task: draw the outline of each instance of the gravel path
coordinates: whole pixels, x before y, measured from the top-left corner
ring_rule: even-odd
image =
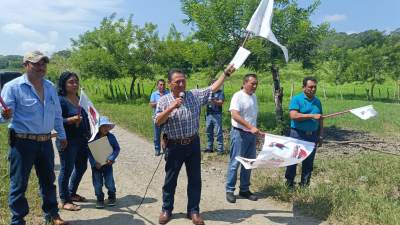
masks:
[[[113,207],[107,207],[100,209],[95,209],[95,198],[90,166],[84,176],[77,193],[88,199],[88,203],[82,203],[82,211],[72,212],[60,209],[60,214],[63,219],[70,221],[72,225],[111,224],[124,225],[158,224],[158,217],[161,213],[162,199],[162,188],[165,173],[164,168],[165,162],[163,158],[161,164],[150,186],[146,197],[138,212],[134,212],[141,201],[151,177],[160,161],[160,157],[155,157],[153,144],[128,131],[116,126],[112,131],[120,144],[121,152],[114,165],[114,175],[117,191],[117,205]],[[300,215],[293,210],[292,206],[278,203],[268,198],[262,198],[254,202],[239,198],[235,204],[227,203],[225,196],[225,179],[226,171],[213,169],[209,166],[202,165],[202,178],[203,182],[202,197],[200,205],[201,215],[207,224],[258,224],[262,225],[277,224],[319,224],[323,222]],[[186,172],[183,165],[179,178],[175,198],[175,207],[170,224],[193,224],[190,220],[186,219],[186,206],[187,202],[186,191],[187,181]],[[55,151],[56,175],[58,175],[59,165],[58,151]]]

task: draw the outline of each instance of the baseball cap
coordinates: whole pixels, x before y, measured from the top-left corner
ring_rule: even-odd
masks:
[[[44,58],[47,64],[48,62],[49,64],[49,58],[39,51],[38,50],[34,50],[34,51],[27,52],[24,57],[23,62],[28,62],[36,63],[40,61],[40,60]]]
[[[104,116],[103,116],[99,118],[99,127],[103,125],[107,125],[106,124],[110,125],[110,130],[112,130],[115,126],[115,124],[110,122],[110,119],[108,117]]]

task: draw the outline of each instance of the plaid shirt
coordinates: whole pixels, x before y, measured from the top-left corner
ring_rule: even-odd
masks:
[[[168,136],[169,139],[179,139],[191,137],[195,135],[198,131],[199,127],[201,111],[202,107],[208,104],[213,101],[212,94],[212,87],[211,86],[201,89],[195,89],[185,92],[185,97],[183,103],[181,107],[173,110],[166,122],[164,124],[164,131]],[[154,123],[156,121],[159,114],[164,111],[174,102],[176,97],[171,93],[169,93],[161,97],[157,105],[156,110],[153,116]]]

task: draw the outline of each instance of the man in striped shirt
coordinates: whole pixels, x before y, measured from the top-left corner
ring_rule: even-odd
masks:
[[[171,88],[171,93],[165,95],[160,98],[155,112],[153,116],[154,121],[157,126],[164,125],[164,132],[168,137],[166,156],[165,155],[166,162],[165,169],[166,173],[165,182],[163,188],[163,200],[162,213],[159,218],[159,223],[164,224],[168,222],[173,210],[174,198],[178,176],[183,163],[185,163],[188,179],[188,185],[187,189],[188,196],[187,217],[192,220],[194,224],[205,224],[199,213],[199,206],[201,194],[201,164],[200,139],[198,135],[201,111],[202,107],[212,102],[212,94],[220,89],[226,80],[235,71],[233,64],[228,66],[221,77],[210,86],[202,89],[194,89],[186,92],[186,83],[185,76],[182,70],[176,68],[169,71],[168,76],[168,84]]]

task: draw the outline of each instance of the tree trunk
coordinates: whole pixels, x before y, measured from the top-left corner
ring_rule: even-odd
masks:
[[[283,92],[283,88],[280,87],[279,68],[274,66],[270,66],[271,71],[273,78],[275,90],[274,91],[275,97],[274,95],[275,105],[276,119],[278,126],[282,120],[283,111],[282,106]]]
[[[134,85],[136,78],[137,77],[133,74],[132,76],[132,80],[130,90],[130,99],[132,99],[133,95],[134,95],[136,99],[136,93],[134,91]]]
[[[155,83],[151,90],[150,94],[152,94],[155,87],[156,87],[157,83]]]
[[[381,93],[380,88],[378,88],[379,92],[380,102],[381,100]]]
[[[126,99],[126,101],[129,101],[129,97],[128,96],[125,85],[123,85],[123,88]]]
[[[292,84],[291,87],[291,92],[290,101],[293,97],[294,89],[294,84]]]
[[[107,92],[106,92],[108,96],[108,86],[106,83],[106,90]]]
[[[113,101],[115,99],[114,96],[112,85],[112,82],[110,78],[110,85],[109,86],[112,99]]]
[[[138,98],[142,97],[141,96],[140,89],[140,85],[138,82],[137,86],[138,92]]]
[[[367,98],[367,102],[369,99],[369,90],[368,89],[364,89],[366,90]]]
[[[341,99],[343,99],[342,92],[341,90],[339,78],[338,77],[337,81],[340,93],[341,97]]]
[[[373,89],[375,85],[375,83],[373,83],[371,89],[371,100],[373,100]]]
[[[324,88],[324,96],[326,101],[327,101],[327,97],[325,84],[323,88]]]
[[[142,84],[142,90],[143,96],[143,100],[145,100],[145,93],[143,83]]]

